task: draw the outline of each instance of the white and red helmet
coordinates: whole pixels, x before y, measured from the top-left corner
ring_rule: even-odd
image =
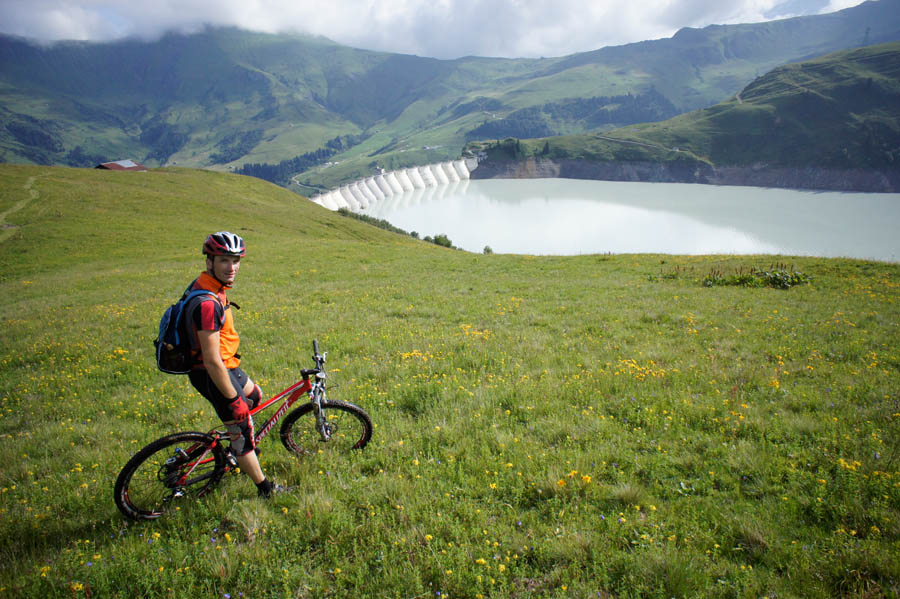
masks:
[[[208,236],[202,247],[202,253],[208,256],[237,256],[242,257],[246,255],[245,245],[243,239],[239,236],[229,232],[224,231],[215,233]]]

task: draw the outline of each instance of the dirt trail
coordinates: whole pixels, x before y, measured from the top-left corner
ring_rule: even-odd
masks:
[[[36,177],[30,176],[23,188],[27,193],[26,197],[17,202],[7,210],[0,214],[0,243],[2,243],[12,236],[18,228],[18,225],[7,224],[6,221],[7,216],[22,209],[32,201],[40,198],[40,192],[33,188]]]

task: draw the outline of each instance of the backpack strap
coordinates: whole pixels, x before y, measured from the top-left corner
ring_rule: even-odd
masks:
[[[193,307],[188,310],[189,303],[198,297],[205,295],[211,295],[224,309],[225,307],[215,292],[205,289],[199,289],[192,291],[192,288],[196,283],[198,279],[194,279],[186,288],[179,301],[182,307],[182,311],[192,311]],[[179,317],[182,315],[179,312]]]
[[[192,312],[202,300],[196,301],[200,298],[207,295],[212,297],[218,304],[224,308],[217,294],[208,290],[202,289],[189,292],[182,301],[182,310],[179,317],[185,312]]]
[[[179,303],[179,309],[176,318],[176,341],[181,341],[177,338],[184,330],[186,335],[187,328],[183,330],[185,313],[193,313],[199,302],[195,301],[200,297],[208,295],[212,297],[221,306],[221,302],[216,294],[211,291],[203,289],[191,291],[189,286]],[[194,345],[192,341],[191,345]]]

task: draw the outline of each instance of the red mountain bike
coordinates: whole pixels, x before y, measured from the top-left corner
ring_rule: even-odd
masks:
[[[213,429],[209,432],[180,432],[163,437],[146,446],[130,459],[119,474],[114,487],[115,504],[125,516],[137,520],[158,518],[177,501],[189,497],[200,497],[211,491],[226,473],[237,468],[236,460],[223,442],[227,437],[226,431]],[[286,449],[300,457],[328,448],[333,451],[361,449],[370,441],[373,426],[369,415],[360,407],[348,402],[326,399],[326,353],[320,355],[317,341],[313,341],[315,368],[301,370],[302,379],[252,410],[253,416],[283,399],[284,403],[259,429],[254,438],[257,445],[286,414],[280,430],[281,440]],[[288,413],[290,409],[305,393],[311,401]]]

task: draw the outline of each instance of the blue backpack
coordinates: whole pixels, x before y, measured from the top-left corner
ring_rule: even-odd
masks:
[[[190,310],[196,305],[198,298],[207,295],[211,296],[218,302],[218,296],[213,292],[206,290],[190,290],[194,283],[190,284],[178,301],[166,310],[159,324],[159,334],[155,341],[157,366],[161,371],[172,374],[186,374],[190,372],[193,365],[192,346],[189,335],[185,326],[185,314],[190,314]]]

